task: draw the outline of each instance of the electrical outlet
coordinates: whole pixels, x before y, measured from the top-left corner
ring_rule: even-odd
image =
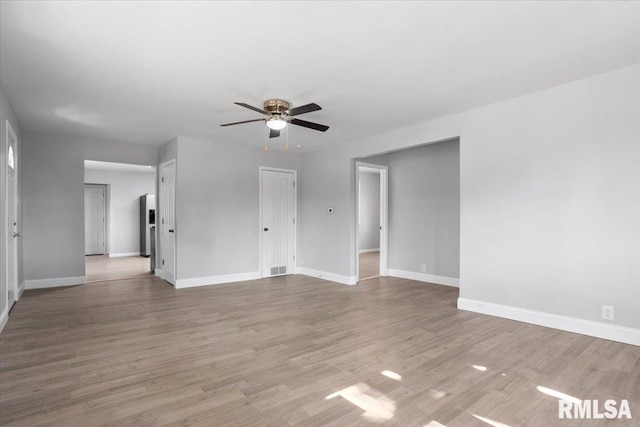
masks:
[[[426,272],[427,271],[427,267],[426,264],[421,264],[421,270],[422,272]]]
[[[602,319],[607,320],[613,321],[614,319],[614,307],[612,306],[602,305]]]

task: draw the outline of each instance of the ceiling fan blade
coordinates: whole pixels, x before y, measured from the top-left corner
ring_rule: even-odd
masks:
[[[324,125],[311,122],[299,119],[298,119],[293,118],[290,122],[292,124],[305,127],[316,130],[324,132],[329,129],[329,126]]]
[[[248,120],[237,122],[222,124],[219,126],[224,126],[222,127],[234,125],[247,123],[260,121],[264,121],[266,120],[262,118],[260,119],[256,119]]]
[[[262,109],[255,107],[252,106],[245,103],[238,102],[234,102],[234,104],[241,106],[242,106],[251,110],[258,112],[262,114],[267,115],[268,113]]]
[[[310,104],[305,105],[293,108],[293,109],[288,110],[289,117],[290,116],[294,116],[307,113],[309,112],[321,110],[322,108],[318,105],[314,103],[310,103]]]
[[[280,130],[270,129],[269,138],[279,137],[280,135]]]

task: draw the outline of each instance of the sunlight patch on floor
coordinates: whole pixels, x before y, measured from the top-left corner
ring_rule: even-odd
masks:
[[[543,393],[557,398],[561,400],[569,401],[575,404],[581,404],[582,400],[570,395],[545,387],[541,386],[537,386],[537,390]]]
[[[396,403],[377,390],[372,388],[364,383],[359,383],[331,394],[324,399],[328,400],[340,396],[354,405],[365,411],[362,416],[372,422],[383,422],[393,418],[396,408]]]
[[[438,399],[439,399],[446,396],[447,394],[446,392],[439,390],[431,389],[430,388],[429,393],[433,398]]]
[[[487,367],[481,365],[477,365],[473,364],[475,365],[468,365],[475,369],[483,372],[487,371]]]
[[[447,426],[438,422],[434,420],[425,425],[422,427],[447,427]]]
[[[502,423],[492,420],[488,418],[484,417],[474,414],[472,414],[472,416],[494,427],[512,427],[507,424]]]
[[[402,379],[402,376],[398,374],[395,372],[389,370],[385,370],[381,372],[381,374],[389,378],[399,381]]]

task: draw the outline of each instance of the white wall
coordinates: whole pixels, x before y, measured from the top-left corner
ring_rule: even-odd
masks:
[[[25,282],[28,288],[58,284],[82,283],[85,275],[84,259],[84,160],[92,160],[121,163],[153,165],[157,163],[157,147],[118,143],[74,136],[54,135],[26,132],[23,136],[23,209],[24,271]]]
[[[22,184],[22,129],[8,98],[7,97],[2,86],[0,86],[0,196],[0,201],[3,203],[0,212],[0,252],[0,331],[1,331],[7,319],[8,311],[6,273],[6,250],[5,243],[7,228],[3,225],[7,224],[6,209],[5,203],[6,197],[6,169],[7,165],[6,152],[6,121],[8,120],[17,137],[18,141],[16,153],[18,176],[17,175],[18,198],[18,219],[22,216],[21,190]],[[23,276],[22,239],[18,239],[18,268],[17,277],[19,286],[22,284]],[[22,228],[19,220],[19,230],[23,229]]]
[[[108,236],[108,250],[111,255],[140,253],[140,196],[144,194],[156,194],[155,171],[143,172],[85,169],[85,183],[96,184],[107,184],[109,189]]]
[[[459,278],[460,242],[460,194],[459,141],[452,140],[391,153],[389,159],[389,255],[388,265],[390,269],[450,278]],[[426,272],[421,270],[421,264],[426,264]]]
[[[380,248],[380,173],[359,170],[359,181],[360,185],[359,194],[359,235],[358,242],[360,251]]]
[[[261,231],[259,227],[259,166],[267,166],[298,170],[300,157],[297,153],[272,150],[266,153],[254,148],[232,146],[213,141],[184,137],[179,137],[175,151],[177,155],[176,208],[177,272],[178,285],[188,278],[192,284],[201,278],[205,284],[212,277],[259,272],[259,240]]]
[[[331,153],[309,153],[302,157],[303,180],[314,184],[303,187],[304,199],[314,201],[302,207],[305,267],[354,276],[355,260],[348,255],[355,250],[355,223],[348,214],[356,198],[351,184],[355,173],[352,159],[458,137],[460,142],[461,203],[460,292],[461,298],[601,323],[601,304],[615,305],[616,319],[609,324],[639,329],[640,272],[640,119],[640,64],[452,116],[417,125],[349,144]],[[337,211],[346,213],[330,224],[319,208],[333,203]]]

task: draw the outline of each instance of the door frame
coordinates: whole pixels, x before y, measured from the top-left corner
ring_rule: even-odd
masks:
[[[297,176],[297,170],[260,166],[259,171],[259,236],[258,248],[259,258],[259,269],[260,277],[264,278],[263,271],[263,227],[263,172],[268,171],[288,173],[292,173],[294,182],[293,202],[294,218],[294,234],[293,238],[294,268],[291,274],[296,274],[298,266],[298,262],[297,237],[299,225],[297,207],[297,197],[298,193]]]
[[[355,231],[355,267],[356,283],[360,282],[359,271],[359,228],[360,206],[360,167],[364,167],[372,169],[380,170],[380,253],[379,276],[388,276],[388,178],[388,166],[356,161],[355,164],[355,211],[354,221]]]
[[[156,266],[160,265],[161,278],[171,284],[175,287],[177,282],[177,229],[176,202],[177,164],[176,159],[172,159],[160,164],[157,171],[158,187],[157,196],[159,200],[157,204],[160,211],[156,215]],[[174,222],[173,259],[173,265],[174,269],[173,273],[174,283],[168,281],[164,273],[164,266],[162,262],[165,250],[164,245],[164,228],[165,226],[162,215],[163,214],[166,202],[162,196],[163,173],[163,168],[173,163],[174,179],[174,210],[173,214]],[[157,218],[161,219],[160,224],[158,224]],[[161,242],[160,246],[157,242]],[[160,250],[157,249],[159,245]],[[160,263],[157,262],[159,258]]]
[[[102,187],[104,192],[104,213],[104,220],[103,224],[104,230],[104,255],[109,255],[109,215],[110,211],[109,204],[109,188],[108,184],[89,183],[85,183],[83,188],[92,187]],[[83,227],[83,232],[86,233],[86,227],[87,226]],[[86,211],[85,216],[86,218]],[[86,247],[85,250],[86,253]]]
[[[7,313],[11,308],[12,304],[18,301],[20,297],[18,278],[18,244],[16,239],[12,252],[13,256],[12,269],[9,268],[11,240],[20,237],[19,224],[15,227],[19,236],[14,237],[10,235],[12,231],[9,226],[10,211],[18,223],[18,206],[19,202],[18,197],[19,162],[17,157],[19,141],[15,132],[9,121],[5,119],[5,145],[4,149],[5,153],[5,201],[4,199],[5,208],[4,217],[6,222],[1,226],[5,227],[5,240],[4,244],[5,252],[5,259],[4,261],[6,269],[5,274],[5,298],[7,302]],[[13,172],[15,178],[11,187],[9,178],[10,170],[8,165],[9,143],[9,136],[14,142],[14,151],[13,149],[14,163]],[[13,301],[9,301],[9,290],[11,286]],[[11,193],[13,196],[13,205],[9,207],[9,202]],[[10,271],[12,270],[14,277],[10,277]]]

